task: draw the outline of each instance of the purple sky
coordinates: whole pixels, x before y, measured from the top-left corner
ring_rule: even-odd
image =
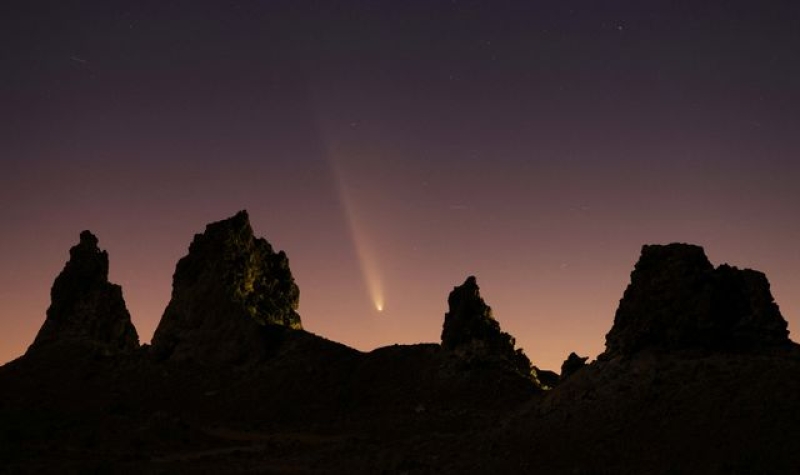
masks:
[[[800,3],[793,1],[358,2],[168,1],[33,1],[4,2],[0,7],[0,325],[0,363],[22,354],[43,322],[51,285],[83,229],[91,229],[111,256],[111,280],[120,284],[143,343],[149,341],[169,298],[174,265],[205,225],[248,208],[256,232],[287,253],[301,292],[300,314],[307,330],[364,350],[393,343],[438,342],[449,291],[473,273],[500,323],[538,366],[556,369],[571,350],[594,358],[599,352],[642,244],[681,241],[703,245],[712,261],[765,271],[793,337],[800,319],[800,132]]]

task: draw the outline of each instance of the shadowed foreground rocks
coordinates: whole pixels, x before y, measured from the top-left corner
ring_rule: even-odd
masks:
[[[237,364],[262,359],[269,350],[269,336],[275,333],[266,327],[275,326],[297,329],[303,328],[297,310],[300,293],[290,271],[287,256],[281,251],[276,253],[265,239],[254,237],[247,212],[243,210],[231,218],[208,225],[204,233],[195,235],[188,254],[178,262],[174,275],[172,296],[152,340],[152,350],[160,358],[175,358],[215,364]]]
[[[138,335],[132,323],[123,298],[121,286],[108,282],[109,262],[107,252],[99,250],[98,239],[89,231],[82,231],[78,244],[70,249],[70,259],[55,280],[51,290],[51,304],[47,311],[45,321],[27,353],[33,353],[52,345],[80,345],[88,351],[115,352],[126,352],[136,350],[139,345]]]
[[[610,333],[608,357],[590,363],[573,352],[564,363],[561,375],[535,369],[493,317],[472,276],[449,295],[441,344],[394,345],[363,353],[301,330],[296,312],[297,292],[285,256],[254,237],[245,213],[210,224],[176,268],[173,296],[152,346],[137,347],[129,329],[119,287],[106,282],[108,262],[91,233],[84,233],[55,285],[46,323],[28,354],[0,368],[0,474],[50,473],[133,474],[197,473],[336,474],[498,474],[543,473],[562,475],[711,475],[800,474],[800,350],[786,338],[786,326],[771,297],[763,274],[722,266],[715,270],[696,245],[645,246]],[[85,351],[85,342],[125,351]]]

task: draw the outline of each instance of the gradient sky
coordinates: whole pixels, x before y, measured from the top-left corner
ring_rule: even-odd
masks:
[[[305,329],[365,351],[391,343],[438,342],[448,293],[473,273],[500,323],[539,367],[556,369],[571,350],[594,358],[599,352],[642,244],[681,241],[703,245],[714,264],[728,263],[765,272],[795,340],[800,315],[800,1],[359,1],[17,1],[0,5],[0,364],[24,353],[44,320],[51,286],[83,228],[92,230],[110,255],[111,281],[120,284],[141,340],[148,343],[168,301],[175,264],[204,225],[248,208],[255,232],[286,252],[301,293],[300,312]]]

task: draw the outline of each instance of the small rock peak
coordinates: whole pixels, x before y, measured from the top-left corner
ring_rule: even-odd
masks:
[[[234,231],[238,231],[252,234],[252,229],[249,218],[249,213],[245,210],[241,210],[231,217],[226,219],[211,223],[206,226],[206,230],[204,234],[208,235],[212,235],[219,232],[228,233]]]
[[[468,322],[470,321],[481,322],[485,325],[494,326],[498,326],[496,321],[493,319],[491,309],[480,296],[480,290],[475,276],[469,276],[461,286],[457,286],[448,296],[449,314],[458,315],[460,321]],[[443,343],[445,341],[443,332]]]
[[[449,310],[446,315],[442,335],[442,346],[447,349],[454,349],[461,345],[469,343],[473,340],[489,340],[500,333],[499,324],[493,317],[491,309],[480,296],[479,288],[475,276],[469,276],[461,286],[455,287],[448,297]]]
[[[673,243],[664,245],[643,245],[641,252],[641,256],[635,267],[636,271],[643,273],[655,272],[660,273],[668,271],[674,274],[694,274],[713,270],[713,266],[707,257],[704,250],[701,246],[683,243]]]
[[[479,290],[479,286],[477,285],[477,281],[475,276],[468,276],[464,283],[462,284],[461,288],[466,290],[468,289],[473,290],[477,293]]]
[[[79,247],[84,248],[96,250],[99,252],[98,246],[99,242],[98,238],[89,230],[85,230],[80,233],[79,240]]]
[[[581,369],[585,366],[588,359],[588,357],[582,357],[573,352],[571,352],[563,363],[561,369],[560,380],[563,381],[565,380]]]
[[[454,288],[454,292],[449,296],[452,298],[456,298],[467,303],[473,303],[485,306],[485,304],[480,296],[480,290],[475,276],[469,276],[461,286]]]
[[[47,311],[46,319],[29,351],[45,347],[53,343],[77,343],[101,349],[105,352],[131,351],[139,346],[137,333],[131,322],[122,294],[121,287],[108,281],[109,262],[107,252],[98,249],[99,239],[89,231],[80,232],[79,243],[70,249],[70,258],[59,275],[55,279],[51,292],[51,304]]]
[[[264,342],[260,336],[262,327],[266,325],[302,329],[300,318],[296,311],[299,300],[299,290],[293,279],[286,254],[281,251],[276,253],[265,239],[255,237],[246,211],[241,211],[230,218],[208,224],[202,234],[196,234],[189,248],[189,253],[178,262],[174,276],[172,297],[153,338],[152,348],[158,356],[214,363],[249,362],[264,355]]]
[[[97,247],[100,241],[92,232],[88,230],[81,231],[80,237],[80,241],[78,243],[78,247],[87,249],[91,249],[95,250],[99,252],[101,250]]]
[[[631,281],[624,294],[616,313],[613,327],[606,336],[606,351],[602,358],[630,355],[645,349],[676,350],[680,349],[743,350],[789,343],[787,325],[772,297],[766,277],[763,273],[747,269],[741,270],[725,264],[715,269],[700,246],[678,243],[665,245],[645,245],[631,275]]]
[[[448,297],[449,310],[445,315],[442,333],[442,347],[447,350],[471,357],[492,358],[500,358],[509,362],[515,370],[527,377],[531,376],[531,368],[530,361],[521,349],[515,349],[515,339],[507,333],[501,331],[499,322],[493,318],[491,307],[487,305],[480,295],[479,287],[475,276],[469,276],[461,286],[455,287]]]
[[[97,237],[88,230],[85,230],[80,233],[78,244],[70,248],[70,260],[68,261],[62,274],[71,278],[64,277],[61,280],[71,281],[75,283],[82,281],[86,283],[92,282],[96,280],[107,282],[109,268],[108,253],[98,248],[99,242]],[[55,286],[59,283],[57,278]]]

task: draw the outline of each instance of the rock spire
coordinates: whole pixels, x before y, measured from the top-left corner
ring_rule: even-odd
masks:
[[[122,352],[134,350],[139,346],[138,335],[132,323],[123,298],[121,286],[108,282],[109,261],[107,252],[98,249],[98,239],[89,231],[82,231],[78,244],[70,249],[70,259],[55,280],[51,292],[51,304],[47,311],[45,321],[28,352],[34,352],[57,343],[67,343],[78,344],[108,352]]]
[[[241,211],[231,218],[209,224],[204,233],[195,235],[188,254],[179,261],[174,274],[172,296],[153,338],[152,346],[155,353],[162,358],[190,359],[204,362],[223,363],[243,362],[262,357],[266,349],[263,328],[275,326],[301,329],[301,321],[296,311],[299,299],[299,290],[293,279],[286,254],[281,251],[276,253],[266,240],[254,237],[247,212]]]
[[[475,276],[469,276],[461,286],[455,287],[448,297],[449,310],[445,315],[441,344],[444,349],[471,356],[501,358],[510,362],[514,368],[527,377],[531,375],[531,365],[530,361],[521,349],[515,349],[515,339],[509,334],[501,331],[499,322],[493,317],[491,309],[481,297]]]

